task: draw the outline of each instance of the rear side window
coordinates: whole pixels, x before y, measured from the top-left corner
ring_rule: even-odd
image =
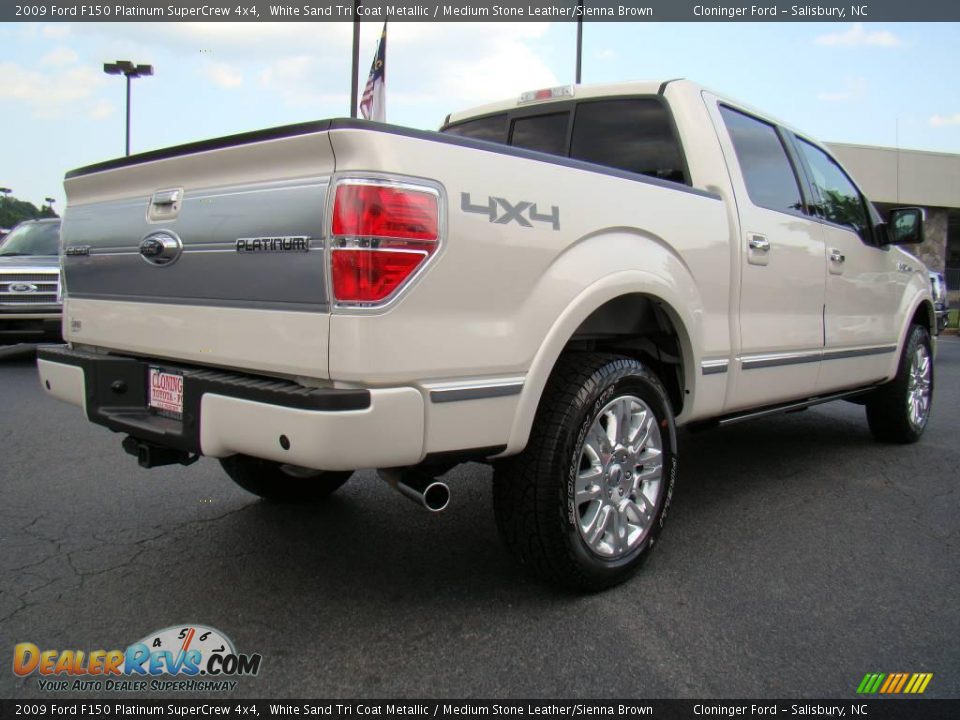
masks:
[[[512,124],[510,144],[517,147],[558,155],[567,155],[566,138],[569,112],[562,112],[514,119]]]
[[[660,101],[651,98],[611,100],[581,103],[577,106],[570,154],[572,158],[681,183],[686,182],[682,151],[673,130],[671,118],[667,109]]]
[[[504,143],[506,139],[507,119],[506,113],[499,114],[472,120],[448,127],[445,132],[451,134],[481,140]]]
[[[773,125],[723,106],[720,111],[731,138],[750,199],[757,206],[774,210],[795,213],[803,208],[798,181],[781,140]]]
[[[819,196],[819,209],[824,218],[834,223],[852,228],[865,240],[869,241],[869,223],[865,204],[857,188],[835,161],[822,150],[799,138],[798,145],[810,168],[814,185]]]

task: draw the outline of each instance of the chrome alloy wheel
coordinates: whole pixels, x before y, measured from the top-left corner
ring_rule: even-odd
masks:
[[[653,525],[663,486],[662,438],[656,415],[644,401],[634,396],[620,396],[608,403],[595,418],[583,442],[575,485],[575,515],[580,535],[592,552],[606,559],[618,559],[637,547],[646,537]]]
[[[910,422],[915,429],[921,429],[925,426],[931,405],[932,375],[932,364],[929,350],[925,344],[919,343],[916,348],[912,358],[908,376],[907,397],[907,409]]]

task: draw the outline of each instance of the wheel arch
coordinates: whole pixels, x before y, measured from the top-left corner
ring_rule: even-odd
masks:
[[[903,331],[901,339],[901,347],[907,334],[910,324],[921,324],[925,326],[932,336],[936,335],[936,313],[933,304],[927,299],[922,299],[915,307],[911,316],[911,320],[906,329]]]
[[[895,374],[904,348],[909,339],[910,329],[914,324],[920,324],[928,330],[932,339],[936,337],[936,314],[930,295],[920,292],[908,306],[910,310],[903,315],[905,321],[900,330],[897,348],[896,360],[891,371],[891,376]]]
[[[929,296],[921,292],[908,304],[903,304],[911,309],[902,315],[904,322],[900,329],[895,356],[891,359],[887,374],[886,381],[892,380],[897,373],[904,350],[909,338],[911,327],[915,324],[920,324],[927,329],[934,344],[934,353],[936,346],[936,315],[932,301]]]
[[[581,343],[596,343],[582,349],[610,350],[637,357],[650,354],[652,348],[642,341],[658,331],[676,340],[678,371],[676,381],[665,381],[677,414],[691,405],[694,399],[696,373],[702,312],[700,298],[695,292],[695,284],[671,281],[645,271],[627,270],[607,275],[586,288],[569,304],[547,333],[527,373],[504,456],[521,452],[528,441],[536,412],[549,376],[564,351],[578,348]],[[661,358],[666,365],[673,358]]]

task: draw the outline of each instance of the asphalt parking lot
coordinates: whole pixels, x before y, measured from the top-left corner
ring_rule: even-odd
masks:
[[[16,679],[10,667],[14,644],[29,641],[43,648],[121,649],[155,630],[180,623],[202,623],[223,630],[241,651],[264,656],[260,675],[241,682],[232,697],[638,697],[850,697],[866,672],[933,672],[929,697],[960,697],[960,471],[960,339],[941,338],[933,413],[925,439],[910,447],[881,446],[871,441],[861,407],[844,402],[700,434],[681,433],[681,473],[664,540],[634,581],[606,593],[583,597],[561,594],[521,573],[498,543],[492,517],[489,469],[472,463],[447,476],[454,495],[448,512],[428,516],[365,471],[321,507],[266,505],[234,486],[211,459],[187,468],[140,469],[120,448],[120,437],[87,422],[79,410],[43,396],[29,356],[0,358],[0,697],[40,697],[36,677]]]

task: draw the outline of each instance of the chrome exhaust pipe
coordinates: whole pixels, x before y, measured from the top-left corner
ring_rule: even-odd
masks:
[[[450,491],[447,485],[424,473],[409,469],[382,469],[377,472],[383,480],[401,494],[431,512],[441,512],[448,506],[450,499]]]

